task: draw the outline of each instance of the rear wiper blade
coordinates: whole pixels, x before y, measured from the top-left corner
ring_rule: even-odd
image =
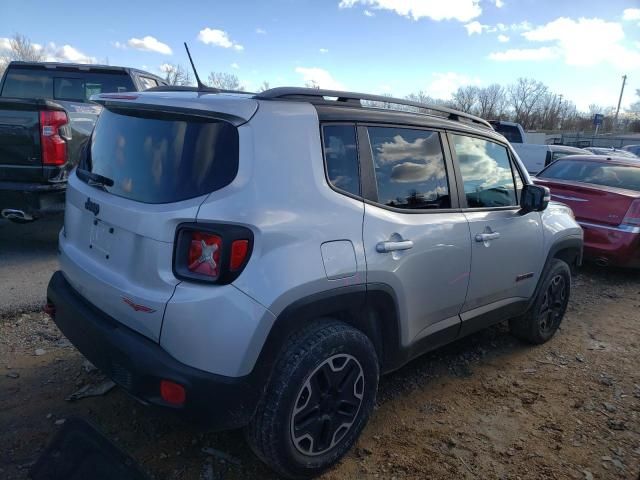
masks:
[[[95,186],[110,187],[114,185],[114,181],[110,178],[101,175],[81,168],[77,168],[76,172],[78,176],[89,184]]]

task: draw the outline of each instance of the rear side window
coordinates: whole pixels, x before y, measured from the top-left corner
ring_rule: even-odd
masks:
[[[196,197],[215,191],[229,184],[235,178],[238,169],[239,141],[237,128],[228,122],[165,114],[142,113],[138,111],[114,111],[105,109],[101,114],[92,137],[90,154],[80,167],[113,180],[114,184],[104,189],[115,195],[144,203],[169,203]]]
[[[360,185],[358,156],[356,138],[356,130],[354,125],[327,125],[323,127],[323,138],[325,159],[328,179],[331,184],[336,188],[355,195],[360,195]]]
[[[67,71],[60,69],[43,70],[27,68],[11,67],[6,76],[2,92],[2,97],[29,98],[43,98],[78,101],[82,102],[87,101],[91,95],[101,93],[113,93],[129,91],[136,91],[131,79],[125,72],[95,72]]]
[[[378,193],[378,202],[387,206],[406,209],[443,209],[451,207],[446,167],[439,133],[434,131],[387,127],[369,127],[368,131],[372,150]]]
[[[517,193],[510,160],[506,147],[493,142],[478,138],[452,134],[453,146],[457,157],[461,172],[467,204],[468,208],[487,208],[513,206],[517,205]]]
[[[593,184],[626,189],[636,191],[640,191],[640,167],[602,163],[598,162],[563,159],[551,165],[537,176],[541,178],[554,179]]]
[[[155,79],[147,77],[141,76],[140,79],[142,86],[145,90],[150,88],[157,87],[158,83]]]

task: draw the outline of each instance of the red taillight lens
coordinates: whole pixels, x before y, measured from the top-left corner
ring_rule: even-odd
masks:
[[[186,399],[186,392],[183,386],[174,382],[167,380],[161,380],[160,385],[160,390],[161,398],[168,403],[175,405],[181,405],[185,403]]]
[[[640,200],[634,200],[631,205],[624,218],[622,222],[624,224],[636,226],[640,226]]]
[[[232,242],[231,251],[230,270],[235,271],[239,269],[243,264],[247,256],[248,251],[249,247],[249,240],[236,240]]]
[[[43,165],[49,165],[58,166],[67,163],[67,144],[60,134],[60,128],[68,123],[68,118],[66,113],[62,111],[40,111],[40,125],[41,127],[40,136],[42,152],[42,161]]]
[[[209,223],[183,223],[177,227],[173,261],[173,272],[176,277],[184,280],[223,285],[233,282],[243,271],[252,253],[253,245],[253,235],[251,230],[243,226],[227,224]]]
[[[192,232],[190,245],[188,253],[188,261],[187,266],[189,271],[215,278],[220,274],[220,255],[222,247],[222,239],[217,235],[198,232]]]

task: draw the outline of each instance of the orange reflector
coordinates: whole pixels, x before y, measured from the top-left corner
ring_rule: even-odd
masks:
[[[181,405],[185,403],[186,397],[186,392],[183,386],[168,380],[161,380],[160,384],[160,388],[161,398],[168,403],[175,405]]]

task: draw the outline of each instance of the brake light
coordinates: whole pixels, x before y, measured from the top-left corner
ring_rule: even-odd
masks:
[[[217,235],[198,232],[192,232],[190,245],[188,253],[188,270],[194,273],[205,275],[212,278],[218,278],[220,271],[220,256],[222,245],[222,239]]]
[[[251,255],[253,243],[253,235],[251,230],[243,226],[226,224],[184,223],[177,228],[173,260],[173,272],[176,277],[185,280],[219,284],[227,284],[232,282],[241,274]]]
[[[168,403],[175,405],[181,405],[185,403],[186,399],[186,392],[183,386],[174,382],[167,380],[161,380],[160,385],[160,390],[161,398]]]
[[[640,226],[640,199],[635,199],[632,203],[625,216],[622,222],[623,224],[635,226]]]
[[[42,164],[57,166],[67,163],[67,145],[66,141],[61,134],[61,128],[65,126],[68,122],[67,114],[63,111],[40,111],[40,122],[41,126],[40,137],[42,152]]]

